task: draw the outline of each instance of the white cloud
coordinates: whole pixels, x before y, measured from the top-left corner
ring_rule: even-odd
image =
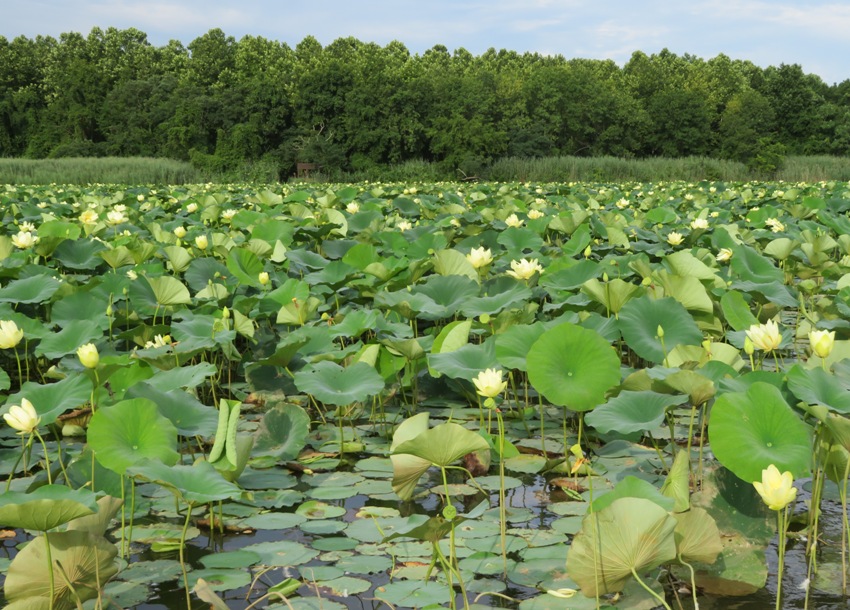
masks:
[[[132,1],[124,1],[89,4],[85,11],[92,15],[97,15],[99,23],[116,24],[114,23],[130,24],[136,28],[168,32],[181,32],[187,29],[198,30],[207,30],[218,26],[226,31],[230,27],[245,27],[251,25],[252,17],[243,10],[224,7],[218,8],[201,3],[197,4],[182,2],[138,2]]]

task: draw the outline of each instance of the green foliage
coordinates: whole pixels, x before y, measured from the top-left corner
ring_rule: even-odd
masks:
[[[622,69],[610,60],[569,59],[491,49],[476,57],[462,48],[451,53],[441,45],[415,56],[397,40],[383,46],[343,37],[324,46],[310,35],[295,46],[251,35],[238,40],[215,28],[184,46],[175,41],[156,48],[139,29],[95,28],[86,36],[75,32],[52,37],[0,39],[0,157],[60,158],[151,157],[190,161],[197,171],[149,168],[134,174],[92,172],[92,166],[31,176],[0,166],[6,182],[198,182],[210,179],[276,181],[296,175],[297,162],[322,166],[310,178],[328,181],[438,179],[529,179],[545,170],[561,181],[574,162],[562,158],[613,159],[570,173],[569,179],[739,179],[778,172],[784,153],[846,155],[850,141],[850,106],[841,84],[830,87],[795,64],[764,68],[722,55],[706,60],[687,54],[679,56],[666,49],[652,56],[637,51]],[[683,165],[622,168],[624,160],[663,157],[694,157]],[[748,169],[740,171],[708,156],[746,163]],[[548,170],[524,163],[539,159]]]

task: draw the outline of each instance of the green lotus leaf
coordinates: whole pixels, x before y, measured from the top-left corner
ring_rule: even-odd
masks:
[[[665,495],[649,482],[634,476],[626,476],[610,491],[596,497],[587,512],[599,512],[609,506],[615,501],[621,498],[641,498],[650,501],[668,511],[673,511],[675,504],[674,499]]]
[[[623,391],[618,396],[599,406],[586,416],[585,421],[601,433],[614,431],[624,434],[657,429],[664,421],[668,408],[682,404],[687,401],[687,397],[667,394],[662,394],[650,391]]]
[[[92,383],[87,376],[80,374],[73,374],[58,382],[44,385],[33,382],[25,382],[21,390],[7,399],[6,405],[20,405],[22,397],[29,400],[41,418],[41,426],[53,423],[59,415],[68,410],[75,409],[83,405],[89,400],[92,389]]]
[[[629,301],[619,313],[619,327],[628,346],[640,357],[655,363],[662,363],[669,352],[678,345],[700,345],[703,339],[703,335],[693,318],[679,302],[672,298],[652,299],[649,295]],[[663,345],[658,333],[659,326],[664,330]]]
[[[479,344],[470,343],[450,352],[442,353],[431,353],[427,355],[428,366],[435,372],[453,379],[462,379],[471,380],[483,370],[496,366],[494,343],[491,339]]]
[[[105,245],[97,241],[91,240],[65,240],[54,251],[52,256],[62,264],[66,268],[77,270],[84,270],[88,271],[96,269],[103,261],[102,257],[98,256],[100,252],[106,249]]]
[[[790,471],[796,480],[810,473],[812,456],[811,441],[812,429],[800,419],[786,402],[778,388],[765,382],[754,382],[746,392],[735,392],[724,394],[716,400],[710,413],[709,433],[712,449],[718,461],[745,482],[761,481],[763,470],[773,463],[781,472]]]
[[[403,443],[411,440],[428,430],[429,413],[423,412],[406,419],[398,426],[394,433],[390,449],[391,453],[390,457],[393,469],[393,490],[403,501],[411,498],[416,485],[420,477],[430,468],[431,464],[428,460],[409,454],[394,454],[395,449]]]
[[[23,304],[42,303],[48,301],[57,291],[60,287],[59,281],[47,275],[34,275],[23,279],[14,280],[5,285],[0,291],[0,303],[12,303]]]
[[[175,465],[171,466],[152,460],[147,460],[128,469],[127,474],[140,477],[167,487],[178,497],[191,504],[204,504],[219,500],[239,497],[241,493],[240,489],[226,480],[208,463],[204,461],[200,461],[190,466]]]
[[[837,377],[828,373],[821,368],[806,369],[797,363],[787,374],[788,386],[797,398],[810,405],[819,404],[825,406],[836,412],[844,414],[850,414],[850,393]]]
[[[156,459],[168,465],[174,465],[180,457],[176,450],[178,433],[171,421],[160,414],[156,404],[144,398],[136,398],[122,401],[112,406],[99,408],[89,423],[88,440],[98,462],[105,467],[119,474],[124,474],[128,468],[146,459]]]
[[[300,406],[283,404],[274,406],[265,413],[258,427],[255,438],[254,451],[254,456],[272,455],[283,461],[295,459],[304,447],[310,428],[310,417]]]
[[[690,505],[690,465],[688,453],[685,451],[678,451],[674,459],[673,465],[670,469],[661,489],[662,494],[674,500],[673,512],[680,513],[689,509]]]
[[[443,276],[448,276],[455,275],[467,277],[477,283],[480,283],[478,272],[464,255],[456,250],[441,250],[434,253],[434,268],[435,272]]]
[[[93,492],[81,489],[73,490],[63,485],[46,485],[28,493],[22,493],[10,491],[0,495],[0,522],[8,527],[47,531],[78,518],[94,514],[97,510],[96,496]]]
[[[158,375],[154,379],[137,383],[130,387],[125,396],[129,399],[146,399],[156,404],[159,412],[173,424],[179,434],[185,436],[199,436],[206,437],[212,435],[216,427],[216,413],[214,409],[203,404],[191,394],[179,389],[168,389],[179,379],[169,376],[160,383]],[[171,369],[177,371],[184,369]]]
[[[259,279],[259,275],[263,270],[263,263],[254,253],[245,248],[232,248],[229,253],[226,262],[227,268],[234,277],[243,285],[256,287],[260,287]]]
[[[595,278],[593,278],[584,283],[580,291],[593,300],[603,305],[609,314],[618,314],[627,303],[640,293],[640,287],[633,284],[617,278],[604,283]]]
[[[489,445],[481,436],[454,423],[444,423],[429,429],[422,429],[427,423],[427,414],[418,414],[400,425],[394,437],[391,458],[393,466],[393,490],[403,499],[409,499],[420,477],[432,466],[445,467],[469,453],[489,449]]]
[[[567,573],[580,587],[584,595],[590,597],[621,591],[635,570],[639,574],[676,558],[676,545],[673,533],[677,522],[667,511],[651,501],[643,498],[626,497],[618,499],[601,511],[590,514],[583,520],[581,531],[574,538],[567,556]]]
[[[778,268],[767,258],[761,255],[753,248],[743,245],[739,245],[733,248],[734,253],[731,260],[730,265],[733,272],[744,281],[759,284],[768,284],[777,283],[781,286],[784,282],[784,272]]]
[[[357,362],[346,368],[329,361],[320,361],[309,368],[295,373],[294,382],[299,391],[312,395],[315,399],[327,404],[337,406],[345,406],[357,402],[363,402],[376,395],[384,389],[385,384],[383,379],[374,368],[363,362]]]
[[[516,325],[509,327],[506,331],[496,335],[495,344],[495,354],[499,364],[509,369],[515,369],[523,371],[527,371],[527,356],[533,344],[545,333],[546,327],[541,323],[535,323],[530,325]]]
[[[577,411],[588,411],[604,401],[605,393],[620,381],[620,360],[611,345],[596,332],[570,323],[566,323],[547,330],[531,347],[526,358],[529,378],[532,385],[552,403]]]
[[[35,351],[37,355],[52,359],[57,359],[75,352],[81,345],[92,342],[102,337],[103,332],[98,323],[90,319],[68,321],[61,331],[49,335],[42,339]]]
[[[678,556],[687,562],[696,561],[708,564],[714,563],[718,555],[723,549],[720,533],[713,518],[703,508],[693,508],[686,512],[681,512],[674,515],[677,523],[674,532]]]
[[[759,324],[758,320],[752,313],[749,306],[741,292],[734,290],[730,290],[721,297],[720,303],[723,314],[730,326],[736,331],[745,331],[755,324]]]
[[[117,548],[100,536],[94,536],[82,531],[51,533],[49,539],[54,585],[54,610],[71,610],[77,607],[76,598],[82,601],[97,598],[99,589],[119,571],[116,562]],[[20,604],[37,600],[42,601],[44,610],[48,607],[50,596],[50,573],[48,568],[47,543],[43,534],[33,540],[16,555],[8,570],[4,587],[5,596],[8,601]]]

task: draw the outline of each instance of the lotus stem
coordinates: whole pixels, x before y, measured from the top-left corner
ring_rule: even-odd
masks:
[[[20,358],[18,353],[17,346],[13,347],[17,365],[18,374],[18,378],[19,388],[21,388],[24,382],[21,364]]]
[[[631,572],[633,576],[640,585],[643,588],[653,597],[659,601],[659,603],[663,605],[666,610],[672,610],[664,598],[659,595],[640,578],[634,568],[635,567],[631,567]]]
[[[505,484],[505,460],[504,456],[505,442],[505,433],[504,424],[500,410],[496,408],[498,430],[499,434],[499,476],[500,480],[499,497],[500,531],[502,557],[505,577],[507,577],[507,556],[506,525],[507,517],[506,513]]]
[[[695,580],[695,572],[692,565],[684,560],[680,554],[677,558],[679,562],[683,565],[687,567],[690,573],[691,581],[691,586],[694,608],[694,610],[699,610],[699,605],[697,597],[697,588]]]
[[[850,458],[846,463],[842,485],[840,487],[840,496],[842,508],[842,546],[841,550],[842,564],[842,592],[846,597],[847,593],[847,562],[846,558],[847,552],[847,546],[850,541],[850,520],[848,520],[847,505],[848,479],[850,476]]]
[[[189,586],[188,575],[185,564],[185,557],[184,555],[185,543],[189,525],[192,511],[192,504],[191,502],[187,504],[186,512],[186,516],[181,534],[179,553],[179,559],[183,576],[185,593],[186,595],[187,610],[192,610],[191,605],[191,599]]]
[[[33,431],[33,435],[38,438],[41,444],[43,449],[46,466],[45,470],[46,470],[48,480],[48,484],[52,484],[52,479],[51,468],[47,449],[46,444],[38,430],[34,428]]]
[[[786,541],[786,534],[788,506],[777,512],[779,536],[778,545],[778,563],[777,584],[776,601],[775,610],[781,610],[781,598],[782,580],[784,568],[784,560]]]
[[[55,590],[55,579],[54,575],[52,555],[48,533],[45,529],[44,533],[45,539],[45,544],[48,566],[48,572],[50,591],[49,610],[53,610],[54,606]]]

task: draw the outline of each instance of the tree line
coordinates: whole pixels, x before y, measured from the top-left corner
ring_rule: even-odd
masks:
[[[362,172],[421,158],[469,173],[499,158],[567,155],[636,158],[702,155],[770,166],[785,154],[850,155],[850,79],[831,85],[795,64],[765,67],[721,55],[707,60],[687,54],[635,52],[622,68],[610,60],[577,59],[491,49],[480,55],[439,45],[417,55],[395,40],[385,46],[343,37],[324,47],[310,35],[294,46],[261,37],[246,36],[239,40],[215,28],[186,45],[174,40],[163,46],[149,44],[146,34],[136,29],[94,28],[86,37],[79,33],[0,40],[0,157],[145,156],[190,160],[199,167],[223,172],[253,166],[288,176],[300,161],[329,167]]]

